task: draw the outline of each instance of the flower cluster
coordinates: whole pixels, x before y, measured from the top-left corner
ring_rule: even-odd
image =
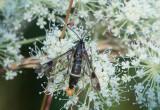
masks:
[[[10,80],[17,76],[17,72],[22,72],[20,71],[13,71],[8,69],[9,67],[10,69],[13,63],[18,65],[23,57],[20,53],[20,49],[21,45],[20,46],[17,42],[22,39],[22,36],[20,35],[18,35],[17,30],[21,27],[21,23],[23,19],[21,18],[23,11],[20,11],[24,5],[25,3],[25,1],[21,1],[17,2],[14,0],[13,1],[7,0],[1,0],[2,9],[1,7],[0,10],[1,14],[0,31],[0,64],[6,72],[5,74],[5,78],[6,80]]]
[[[42,29],[46,27],[44,26],[49,22],[54,24],[56,20],[56,17],[59,16],[66,15],[67,11],[69,6],[70,0],[60,0],[62,1],[56,0],[49,0],[35,1],[31,0],[26,3],[25,10],[26,10],[24,14],[24,20],[26,20],[29,22],[37,18],[38,19],[36,24]],[[103,0],[94,0],[96,1],[90,0],[85,1],[79,0],[78,1],[74,1],[72,7],[74,10],[70,17],[72,19],[74,19],[74,24],[76,25],[81,23],[85,21],[88,24],[85,26],[90,27],[92,23],[90,18],[89,15],[95,18],[101,18],[103,17],[105,12],[99,9],[104,9],[106,8],[105,4],[108,2],[106,0],[102,1]]]
[[[100,109],[104,109],[105,106],[110,107],[116,103],[119,104],[119,101],[124,100],[120,95],[124,91],[120,90],[121,80],[115,73],[115,66],[111,63],[110,62],[106,55],[107,54],[99,54],[97,51],[97,46],[95,41],[92,41],[90,42],[85,43],[86,49],[90,57],[88,58],[92,59],[93,66],[95,70],[95,72],[99,80],[101,91],[99,92],[94,90],[92,86],[92,82],[90,77],[86,74],[90,74],[89,69],[85,60],[83,60],[82,65],[81,77],[80,77],[77,85],[76,86],[76,91],[74,95],[68,97],[68,99],[59,99],[62,100],[68,100],[64,105],[62,108],[68,109],[73,106],[75,106],[83,110],[84,108],[88,110],[91,109],[99,110]],[[30,55],[39,60],[42,65],[47,62],[66,52],[66,51],[70,49],[76,45],[75,42],[79,39],[74,35],[72,31],[68,31],[64,39],[59,40],[59,33],[61,33],[60,28],[59,30],[57,27],[47,32],[46,36],[46,40],[43,42],[44,46],[40,49],[35,45],[35,49],[31,49]],[[70,56],[65,56],[61,59],[60,63],[57,63],[54,67],[54,71],[51,71],[50,75],[47,77],[51,80],[47,83],[47,86],[41,85],[45,88],[44,93],[52,94],[53,96],[58,97],[59,93],[65,95],[66,91],[69,81],[69,74],[66,74],[68,69],[68,60],[72,57]],[[78,30],[79,34],[84,32],[84,30],[73,27],[74,30]],[[39,73],[37,78],[41,78],[44,74],[47,75],[47,73]],[[94,107],[89,106],[92,103],[94,103]],[[80,96],[84,93],[86,94],[82,97]],[[70,72],[71,70],[72,66],[69,70]],[[61,70],[64,69],[63,71],[58,71]],[[73,65],[73,59],[71,62],[72,62]]]
[[[0,7],[1,16],[3,20],[1,22],[6,25],[6,28],[13,28],[10,30],[14,30],[15,31],[21,28],[21,24],[23,20],[22,15],[23,17],[23,14],[24,10],[25,12],[24,7],[26,3],[26,1],[22,0],[19,1],[15,0],[10,1],[12,0],[1,0],[1,1],[0,5],[1,4],[3,5],[1,6]]]
[[[130,49],[129,48],[129,52],[125,55],[130,58],[131,61],[130,62],[128,61],[122,62],[122,69],[136,68],[135,69],[135,74],[133,71],[132,74],[129,72],[130,75],[128,76],[130,79],[134,79],[135,83],[133,88],[131,89],[135,90],[136,98],[136,103],[133,104],[141,104],[140,108],[141,107],[145,106],[146,107],[150,110],[151,110],[154,108],[159,107],[160,101],[160,85],[159,87],[160,81],[160,44],[156,41],[160,41],[160,40],[159,36],[152,36],[151,38],[147,39],[140,39],[139,41],[135,41],[135,42],[128,45]]]
[[[20,48],[21,46],[16,42],[20,39],[15,36],[17,35],[11,32],[7,32],[7,30],[6,30],[2,27],[0,27],[0,30],[3,30],[4,32],[1,31],[0,34],[1,36],[0,45],[1,43],[0,48],[0,64],[6,71],[5,76],[6,80],[12,79],[18,74],[14,71],[11,71],[7,69],[11,67],[13,63],[15,64],[19,64],[21,59],[24,57],[20,54]]]
[[[154,33],[159,33],[159,31],[160,25],[159,27],[160,7],[159,5],[160,1],[158,0],[154,0],[150,1],[144,0],[134,0],[125,1],[127,0],[122,1],[118,0],[113,0],[108,3],[109,4],[106,10],[107,16],[107,22],[109,23],[108,30],[115,36],[127,38],[133,36],[133,35],[137,37],[144,37],[147,35]]]

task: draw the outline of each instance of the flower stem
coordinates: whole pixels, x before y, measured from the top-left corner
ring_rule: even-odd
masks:
[[[40,110],[44,110],[45,104],[47,97],[47,95],[45,93],[43,99],[42,104]]]
[[[40,41],[45,39],[45,36],[41,36],[39,37],[28,39],[22,41],[16,42],[20,45],[23,45],[35,42],[36,40],[40,40]],[[8,46],[6,45],[1,45],[0,48],[6,48]]]
[[[49,95],[47,103],[45,110],[49,110],[50,108],[51,103],[52,99],[52,95]]]
[[[36,40],[40,40],[40,41],[45,39],[45,37],[44,36],[40,36],[42,37],[33,38],[22,41],[18,42],[18,44],[23,45],[35,42]]]
[[[73,1],[74,0],[71,0],[69,6],[68,11],[66,17],[64,26],[63,27],[62,33],[60,39],[60,40],[63,39],[66,28],[66,25],[65,24],[67,24],[70,13]]]

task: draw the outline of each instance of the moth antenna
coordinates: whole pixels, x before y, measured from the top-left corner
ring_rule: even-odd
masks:
[[[83,35],[82,39],[84,39],[85,36],[94,28],[102,17],[100,18],[99,18],[93,26]]]
[[[67,26],[67,25],[60,17],[56,17],[61,20],[64,25],[66,25],[66,27],[74,33],[75,33],[76,36],[80,39],[82,39],[80,37],[74,30]]]

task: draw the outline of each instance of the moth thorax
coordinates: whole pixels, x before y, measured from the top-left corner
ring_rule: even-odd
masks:
[[[71,90],[69,87],[69,86],[68,84],[66,91],[66,92],[68,96],[72,96],[75,92],[75,88],[74,86]]]

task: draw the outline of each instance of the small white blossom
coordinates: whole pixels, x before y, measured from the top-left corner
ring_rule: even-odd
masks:
[[[122,77],[122,81],[125,82],[129,82],[131,80],[131,76],[127,76],[125,73]]]
[[[88,15],[88,11],[84,10],[80,10],[79,12],[79,16],[82,18],[86,17],[90,17]]]
[[[128,61],[125,62],[122,62],[122,69],[127,69],[131,66],[129,64],[131,63]]]
[[[33,14],[32,16],[32,14],[29,10],[28,12],[24,13],[24,20],[28,20],[26,21],[31,22]]]
[[[10,80],[14,79],[15,76],[17,76],[17,73],[13,71],[8,71],[4,74],[6,74],[5,78],[7,79],[5,80]]]
[[[42,29],[45,27],[43,26],[47,24],[46,21],[44,21],[44,18],[39,18],[37,22],[37,25],[40,26],[41,30]]]
[[[7,66],[10,67],[11,67],[11,66],[14,62],[14,60],[7,58],[4,60],[4,66],[7,67]]]
[[[40,10],[40,15],[43,16],[47,15],[49,12],[48,13],[48,8],[44,7],[41,7]]]
[[[49,21],[53,21],[54,23],[55,19],[55,13],[53,11],[52,13],[48,15],[48,19]]]
[[[116,28],[111,31],[114,33],[114,36],[119,36],[120,32],[119,28],[116,27]]]
[[[38,5],[34,5],[31,9],[31,10],[33,14],[37,14],[40,13],[40,7]]]
[[[18,21],[13,22],[14,28],[16,30],[20,29],[21,26],[20,21],[16,20]]]
[[[129,34],[134,34],[135,30],[135,29],[132,25],[128,25],[130,26],[127,26],[126,32]]]

